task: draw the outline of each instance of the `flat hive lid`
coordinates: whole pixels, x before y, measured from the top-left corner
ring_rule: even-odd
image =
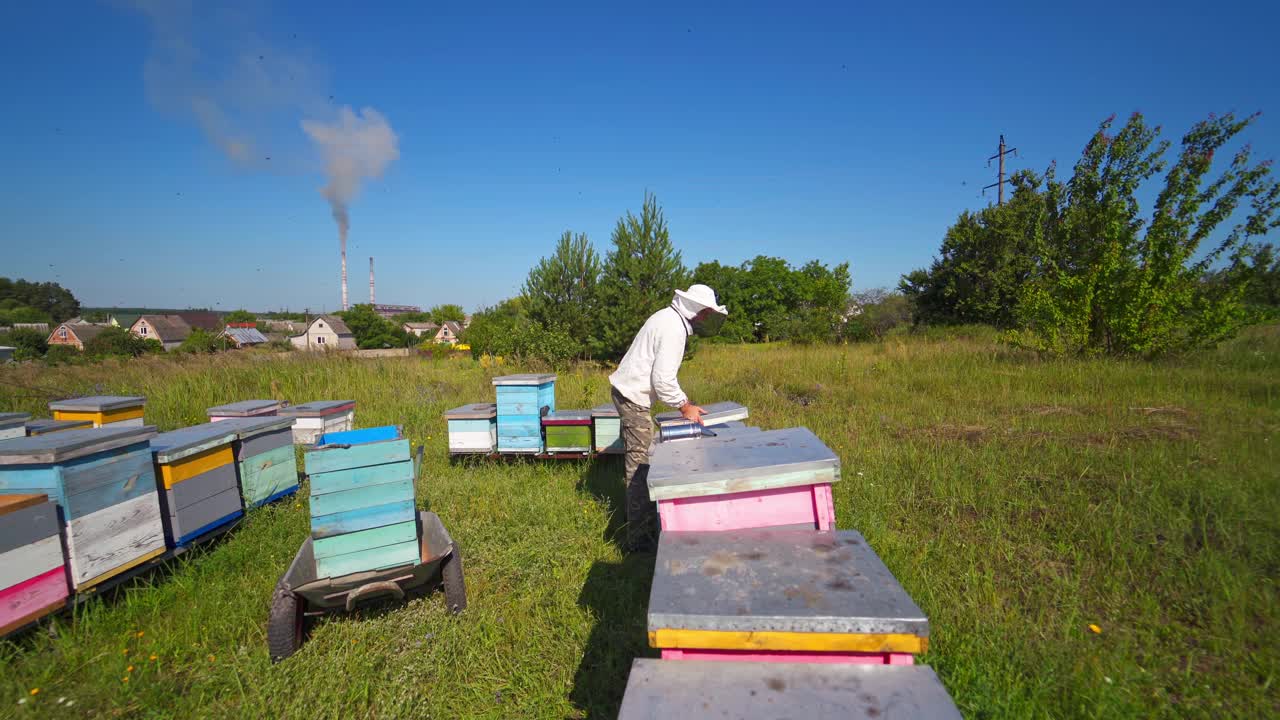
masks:
[[[707,426],[716,425],[727,422],[746,419],[749,415],[748,408],[738,403],[725,401],[701,406],[707,413],[702,416],[703,424]],[[655,416],[656,422],[678,421],[684,419],[678,411],[668,411]]]
[[[839,458],[807,428],[801,427],[755,433],[733,432],[722,438],[704,438],[695,442],[659,443],[652,454],[648,482],[650,499],[657,500],[741,492],[837,481],[839,477]]]
[[[280,414],[295,417],[321,417],[346,411],[354,408],[355,400],[338,400],[336,401],[315,401],[281,408]]]
[[[225,426],[236,434],[236,439],[243,440],[263,434],[283,429],[291,428],[295,422],[295,418],[288,416],[280,416],[247,417],[234,417],[220,421],[216,425]]]
[[[962,716],[932,668],[925,665],[896,666],[888,665],[695,661],[637,659],[633,662],[618,720],[646,720],[653,718],[764,720],[782,718],[838,718],[852,720],[961,720]]]
[[[0,443],[0,465],[14,465],[58,463],[97,453],[147,441],[157,435],[155,426],[121,427],[113,424],[102,427],[50,433],[8,440]]]
[[[144,405],[146,400],[144,396],[90,396],[50,402],[48,407],[52,410],[79,412],[100,412]]]
[[[711,532],[661,532],[648,611],[648,630],[870,634],[899,634],[928,637],[928,619],[857,531],[832,531],[753,529]]]
[[[233,442],[237,437],[236,429],[227,425],[228,421],[206,423],[159,434],[150,440],[151,449],[157,463],[168,463]]]
[[[445,418],[453,420],[470,419],[490,419],[496,417],[496,404],[492,403],[474,403],[454,408],[445,412]]]
[[[37,419],[29,422],[26,426],[28,435],[37,435],[74,429],[85,429],[93,427],[93,420],[67,420]]]
[[[555,374],[517,374],[505,376],[494,377],[491,383],[495,386],[535,386],[553,382],[557,379]]]
[[[30,413],[5,412],[7,413],[0,413],[0,428],[8,428],[23,425],[31,418]]]
[[[245,400],[207,408],[208,415],[229,416],[248,416],[280,407],[281,402],[273,400]]]
[[[619,414],[616,407],[611,403],[600,405],[591,410],[591,416],[594,418],[618,418]]]
[[[592,417],[591,411],[585,410],[565,410],[547,413],[542,419],[543,426],[590,426]]]

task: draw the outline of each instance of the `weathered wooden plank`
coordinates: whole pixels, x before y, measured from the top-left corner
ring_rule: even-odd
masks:
[[[234,453],[229,443],[182,459],[173,463],[159,464],[160,476],[164,488],[171,488],[176,484],[197,476],[224,465],[234,464]]]
[[[49,501],[47,494],[39,493],[0,495],[0,517],[27,508],[42,504]]]
[[[528,401],[512,402],[502,402],[498,404],[498,413],[497,418],[500,423],[503,418],[520,417],[535,417],[540,418],[542,405],[534,398]]]
[[[447,410],[444,415],[446,419],[451,422],[455,420],[474,419],[492,420],[496,414],[496,407],[495,403],[474,403]]]
[[[233,488],[182,509],[174,516],[168,516],[168,531],[174,545],[181,546],[222,525],[242,515],[243,511],[243,503],[238,488]]]
[[[123,569],[165,550],[164,528],[161,518],[159,499],[155,493],[150,493],[72,520],[67,525],[67,540],[73,585],[79,589],[101,582]]]
[[[304,454],[305,472],[310,476],[322,473],[402,461],[410,458],[410,448],[408,439],[393,440],[356,445],[345,448],[336,447],[320,448],[309,450]]]
[[[35,436],[76,429],[92,429],[93,425],[92,421],[83,420],[81,421],[62,421],[50,419],[39,419],[30,421],[26,426],[27,436]]]
[[[414,518],[415,512],[413,500],[407,500],[344,512],[318,516],[313,515],[311,522],[312,536],[317,539],[334,536],[402,522]]]
[[[236,443],[236,456],[238,460],[243,460],[285,447],[293,448],[292,428],[284,428],[279,430],[251,437]]]
[[[240,417],[253,417],[265,415],[275,415],[281,407],[281,402],[274,400],[245,400],[207,408],[207,415],[212,418],[217,417],[235,418]]]
[[[541,449],[542,445],[541,437],[499,437],[498,442],[498,449],[501,451],[509,450],[521,452],[535,452]]]
[[[229,490],[238,488],[236,469],[234,465],[223,465],[198,476],[176,484],[171,488],[163,491],[166,512],[172,513]]]
[[[159,434],[151,440],[151,449],[157,464],[176,464],[183,459],[204,453],[210,450],[230,444],[237,439],[238,434],[232,425],[209,422]]]
[[[58,534],[61,525],[56,504],[47,499],[36,505],[28,506],[0,517],[0,554]]]
[[[69,593],[66,578],[65,566],[60,566],[13,586],[0,590],[0,637],[64,606]]]
[[[540,435],[542,427],[539,419],[535,417],[507,418],[500,417],[497,424],[497,436],[502,437],[518,437]]]
[[[359,488],[413,479],[413,465],[410,459],[404,461],[310,475],[310,490],[312,497],[337,492],[351,491]]]
[[[11,550],[0,555],[0,588],[8,588],[45,573],[54,568],[66,564],[60,538],[55,535]]]
[[[49,410],[72,411],[105,412],[120,410],[128,410],[144,406],[146,400],[145,396],[122,396],[98,395],[96,396],[88,396],[52,401],[48,404]]]
[[[413,479],[408,479],[378,485],[366,486],[351,490],[330,493],[311,497],[310,502],[312,516],[320,516],[407,500],[412,501],[414,497]]]
[[[338,577],[354,573],[419,563],[419,545],[416,539],[395,545],[330,557],[317,559],[317,578]]]
[[[241,489],[246,505],[258,505],[271,496],[290,488],[298,488],[298,479],[294,447],[290,444],[247,458],[239,463]]]
[[[447,427],[449,433],[477,432],[483,432],[488,433],[494,422],[489,419],[468,419],[456,420],[452,419],[448,421]]]
[[[113,427],[106,428],[75,430],[10,440],[0,444],[0,464],[6,467],[58,463],[65,463],[111,450],[148,442],[156,434],[153,427]]]
[[[389,425],[369,428],[356,429],[327,433],[317,440],[318,444],[331,445],[351,445],[372,443],[400,439],[402,435],[399,426]]]
[[[333,557],[417,540],[417,523],[413,520],[405,522],[313,540],[313,550],[316,559]]]
[[[281,408],[278,414],[300,418],[307,417],[325,417],[348,412],[354,412],[355,400],[338,400],[334,401],[315,401]]]
[[[68,520],[87,515],[107,507],[147,494],[154,494],[156,490],[154,471],[146,451],[142,450],[122,456],[109,458],[106,462],[79,466],[65,466],[61,468],[66,494],[64,514]]]

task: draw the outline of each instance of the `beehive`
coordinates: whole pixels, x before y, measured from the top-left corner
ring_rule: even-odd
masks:
[[[218,422],[235,433],[233,448],[242,499],[246,507],[260,506],[293,494],[298,490],[298,472],[292,432],[293,418],[278,416],[228,418]]]
[[[246,400],[208,408],[207,413],[210,420],[214,422],[235,418],[271,416],[277,415],[281,407],[281,402],[273,400]]]
[[[657,444],[652,454],[648,478],[649,498],[657,502],[662,530],[723,530],[776,526],[802,526],[823,531],[834,527],[835,517],[830,485],[840,479],[840,458],[805,427],[759,432],[743,429],[725,430],[723,436]]]
[[[0,494],[46,494],[59,506],[64,527],[72,587],[80,592],[163,553],[166,549],[160,504],[149,442],[156,435],[154,427],[122,427],[117,424],[95,429],[73,430],[0,442]]]
[[[408,442],[393,425],[324,435],[304,456],[305,469],[310,481],[310,504],[313,545],[318,577],[339,577],[355,573],[420,563],[417,521],[414,503],[414,471]]]
[[[160,484],[160,495],[167,541],[173,547],[184,546],[241,517],[244,507],[239,488],[232,444],[236,438],[236,431],[222,423],[206,423],[161,434],[152,439],[151,447]]]
[[[60,536],[57,506],[44,494],[0,495],[0,637],[5,635],[63,607],[68,595],[66,559]]]
[[[449,451],[456,454],[473,453],[491,453],[496,450],[497,444],[496,403],[476,403],[455,408],[445,412],[449,443]]]
[[[621,454],[624,450],[624,445],[621,435],[620,417],[615,406],[610,403],[598,406],[591,411],[595,452]]]
[[[337,401],[317,401],[281,408],[277,414],[294,418],[293,432],[295,444],[312,445],[320,435],[351,430],[354,424],[355,400],[339,400]]]
[[[913,656],[928,649],[929,621],[857,531],[851,531],[754,529],[723,532],[661,532],[648,611],[650,646],[661,649],[664,659],[749,659],[765,661],[829,661],[880,664],[912,664]]]
[[[542,449],[541,413],[543,408],[550,412],[556,411],[554,389],[556,376],[552,374],[520,374],[493,378],[492,382],[496,389],[497,409],[497,443],[499,452],[524,453],[539,453]]]
[[[94,427],[92,420],[68,420],[36,419],[27,423],[26,432],[28,436],[32,436],[77,429],[90,429]]]
[[[0,413],[0,440],[21,437],[27,436],[26,425],[30,419],[30,415],[26,413],[20,413],[8,412],[6,413]]]
[[[589,453],[592,449],[592,435],[591,431],[592,419],[590,411],[582,410],[552,411],[541,419],[545,436],[545,445],[547,453]]]
[[[143,427],[143,418],[145,398],[138,396],[90,396],[48,403],[54,420],[90,420],[96,428],[109,424],[127,427]]]

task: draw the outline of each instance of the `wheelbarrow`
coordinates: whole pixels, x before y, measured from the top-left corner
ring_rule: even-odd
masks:
[[[269,651],[273,663],[282,661],[297,651],[305,640],[309,621],[316,617],[332,613],[353,611],[361,606],[384,600],[403,600],[412,595],[424,595],[442,585],[447,609],[454,614],[460,613],[467,605],[460,546],[450,536],[437,515],[428,511],[419,511],[420,543],[420,563],[335,577],[318,578],[311,537],[305,540],[290,566],[278,582],[273,594],[267,630]]]

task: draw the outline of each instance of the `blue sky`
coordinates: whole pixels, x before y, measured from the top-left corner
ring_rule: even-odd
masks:
[[[956,213],[991,202],[978,191],[995,177],[985,166],[1001,132],[1020,150],[1010,167],[1042,170],[1053,158],[1069,168],[1101,118],[1141,110],[1173,139],[1211,111],[1265,112],[1246,137],[1260,157],[1280,158],[1280,89],[1271,48],[1280,7],[1277,3],[829,3],[384,3],[280,3],[215,17],[196,9],[191,40],[202,52],[196,80],[213,83],[245,52],[258,52],[282,84],[296,68],[307,95],[331,106],[376,107],[398,134],[400,156],[351,203],[351,300],[366,301],[368,255],[376,256],[379,302],[424,305],[456,301],[471,309],[515,294],[528,270],[565,229],[588,233],[603,255],[617,217],[639,207],[646,189],[657,194],[688,266],[710,259],[735,264],[758,254],[852,264],[855,288],[893,285],[902,273],[927,264]],[[292,89],[246,100],[238,116],[265,156],[246,167],[232,162],[170,98],[159,97],[143,75],[157,38],[131,0],[101,3],[10,3],[3,14],[0,134],[5,138],[0,214],[5,218],[3,275],[61,282],[87,304],[331,310],[339,303],[337,232],[319,188],[326,182],[320,161],[302,131]]]

